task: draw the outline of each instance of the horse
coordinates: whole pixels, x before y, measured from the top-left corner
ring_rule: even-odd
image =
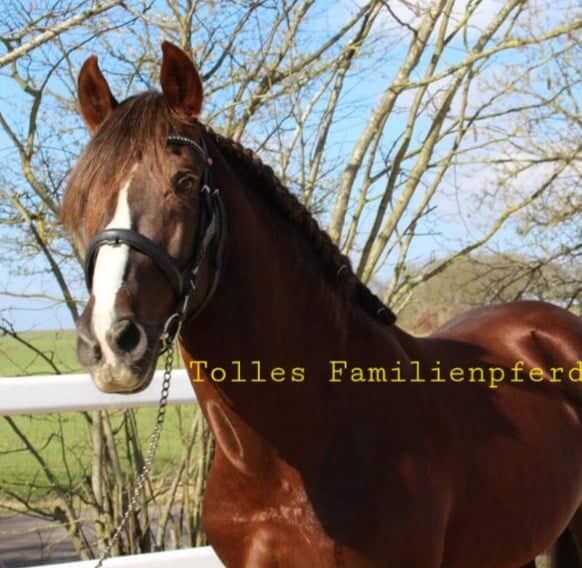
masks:
[[[203,524],[210,544],[226,567],[283,567],[510,568],[533,566],[536,555],[558,541],[560,566],[579,567],[582,538],[582,390],[581,385],[582,321],[560,307],[529,301],[482,307],[462,314],[429,337],[415,337],[397,326],[393,313],[356,277],[349,262],[301,203],[254,153],[200,121],[204,88],[195,64],[179,47],[163,42],[160,91],[144,92],[118,103],[92,55],[78,74],[78,106],[92,137],[69,176],[62,206],[62,221],[81,247],[87,248],[86,274],[91,296],[78,322],[77,355],[101,391],[135,393],[149,385],[158,356],[176,336],[196,395],[217,443],[204,495]]]

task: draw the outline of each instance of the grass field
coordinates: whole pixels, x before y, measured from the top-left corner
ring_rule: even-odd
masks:
[[[91,435],[89,423],[81,413],[67,413],[14,418],[15,424],[38,451],[58,480],[64,486],[73,485],[90,474],[91,460]],[[31,492],[39,496],[44,495],[43,486],[50,485],[39,463],[32,454],[24,448],[24,444],[6,420],[1,420],[0,425],[0,485],[11,487],[19,494],[27,491],[31,483],[37,487]],[[195,405],[191,407],[169,408],[154,466],[154,473],[171,471],[179,459],[182,449],[182,436],[189,428],[195,409]],[[135,412],[144,454],[154,424],[156,409],[142,409]],[[114,430],[118,429],[123,418],[122,410],[111,413]],[[124,461],[123,448],[123,433],[118,438],[122,462]]]
[[[81,413],[67,413],[46,415],[15,417],[14,423],[38,450],[60,482],[66,484],[78,480],[87,473],[91,463],[91,439],[89,423]],[[21,492],[32,481],[39,485],[46,485],[47,481],[38,462],[23,444],[6,419],[0,419],[0,484],[13,484],[14,490]],[[51,357],[61,372],[84,372],[75,358],[75,330],[31,332],[22,335],[24,340]],[[0,377],[41,374],[50,374],[54,372],[50,365],[26,346],[9,337],[3,336],[0,340]],[[181,427],[188,428],[195,409],[194,404],[192,407],[170,408],[155,463],[155,472],[170,468],[176,463],[181,451]],[[140,438],[145,445],[152,430],[157,410],[152,408],[136,410]],[[112,412],[114,427],[122,420],[122,412]],[[66,453],[62,448],[61,440],[65,441]],[[39,496],[44,491],[38,489]]]
[[[43,352],[64,373],[81,372],[82,370],[75,354],[75,330],[60,330],[58,331],[38,331],[23,333],[21,337],[26,342],[35,348]],[[48,362],[26,345],[8,336],[1,336],[0,341],[0,376],[11,376],[45,374],[51,374],[55,371]]]

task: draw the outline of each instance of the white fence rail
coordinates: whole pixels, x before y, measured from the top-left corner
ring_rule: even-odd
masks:
[[[24,415],[85,410],[132,408],[158,406],[162,383],[162,371],[157,371],[149,387],[138,394],[106,394],[97,389],[88,374],[53,375],[22,377],[8,377],[0,378],[0,415]],[[196,399],[185,369],[173,370],[169,404],[192,404]]]
[[[97,389],[88,375],[84,374],[19,377],[0,377],[0,416],[10,416],[87,410],[156,407],[159,401],[162,382],[162,373],[157,371],[149,387],[140,393],[123,395],[105,394]],[[107,560],[104,564],[105,568],[218,568],[223,566],[211,547],[199,548],[122,557]],[[196,399],[185,370],[174,370],[168,404],[192,404]],[[51,565],[51,568],[92,568],[96,564],[95,560]]]
[[[222,568],[223,566],[218,559],[210,547],[202,547],[193,549],[120,557],[107,560],[104,564],[104,568],[216,568]],[[35,568],[94,568],[96,561],[83,561],[73,563],[55,564],[48,566],[40,566]]]

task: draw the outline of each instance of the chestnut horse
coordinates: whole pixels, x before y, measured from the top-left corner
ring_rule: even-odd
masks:
[[[178,48],[164,42],[160,92],[146,92],[117,104],[93,56],[84,64],[79,77],[80,110],[93,137],[71,175],[63,206],[64,224],[88,250],[87,273],[91,297],[78,323],[78,355],[100,389],[109,392],[137,392],[149,384],[162,343],[180,332],[181,349],[202,410],[216,438],[216,452],[205,492],[203,522],[210,542],[227,567],[276,567],[515,568],[532,565],[535,556],[567,534],[570,547],[562,566],[579,566],[573,541],[581,545],[582,453],[581,320],[563,309],[542,303],[526,302],[477,309],[459,317],[428,338],[415,338],[396,326],[392,314],[354,275],[349,263],[301,204],[253,153],[198,122],[204,94],[200,78],[191,60]]]

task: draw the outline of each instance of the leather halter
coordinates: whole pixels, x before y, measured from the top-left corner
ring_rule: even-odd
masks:
[[[174,135],[167,138],[168,144],[186,145],[196,150],[204,158],[204,166],[201,179],[199,219],[197,236],[194,246],[194,252],[191,260],[185,267],[181,267],[176,258],[170,255],[157,243],[134,230],[118,228],[108,228],[98,233],[89,243],[85,260],[85,276],[87,288],[91,291],[96,258],[100,247],[106,245],[113,246],[126,245],[150,258],[168,279],[178,298],[176,310],[166,319],[160,339],[162,344],[161,352],[165,351],[179,334],[183,324],[186,320],[199,314],[213,296],[218,283],[221,269],[223,245],[226,233],[226,219],[224,205],[218,189],[211,189],[211,163],[204,138],[200,138],[199,143],[186,137]],[[191,298],[197,287],[201,264],[208,255],[208,263],[210,283],[202,300],[194,309],[190,307]]]

